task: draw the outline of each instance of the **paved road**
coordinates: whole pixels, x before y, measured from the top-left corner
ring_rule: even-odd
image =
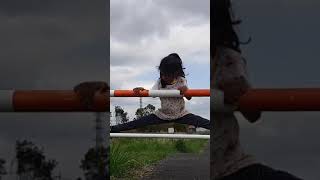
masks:
[[[210,161],[209,144],[204,152],[200,154],[180,153],[174,155],[167,158],[161,161],[156,165],[152,168],[153,170],[145,177],[141,180],[209,180],[210,173],[210,169],[209,165]]]

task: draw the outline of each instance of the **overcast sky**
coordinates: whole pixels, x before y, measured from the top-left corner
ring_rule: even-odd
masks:
[[[290,1],[284,0],[266,0],[262,1],[240,0],[234,1],[234,8],[235,12],[243,21],[239,28],[240,32],[240,40],[245,41],[251,36],[253,41],[248,45],[242,47],[248,62],[248,66],[252,82],[255,87],[279,88],[296,87],[320,87],[320,57],[319,53],[320,27],[319,19],[320,15],[320,2],[312,0],[301,1],[295,0]],[[313,180],[320,179],[319,166],[320,168],[320,158],[319,153],[320,147],[320,143],[317,139],[320,135],[319,131],[320,123],[320,112],[294,112],[270,113],[263,113],[262,121],[256,124],[250,124],[243,120],[240,120],[242,139],[242,143],[246,150],[252,154],[256,155],[257,159],[275,168],[288,171],[302,178]]]
[[[199,1],[189,0],[111,0],[111,12],[110,57],[111,85],[112,89],[130,89],[141,86],[149,90],[159,77],[159,73],[157,67],[160,63],[161,59],[171,53],[175,52],[179,54],[182,59],[189,87],[190,88],[210,88],[209,78],[210,78],[209,60],[210,36],[210,26],[209,19],[210,11],[209,0],[203,0]],[[209,98],[194,98],[185,105],[191,112],[209,119]],[[132,119],[137,108],[139,108],[139,98],[112,98],[112,106],[119,105],[127,111]],[[159,108],[160,103],[159,99],[147,98],[143,98],[143,105],[145,106],[150,103]]]

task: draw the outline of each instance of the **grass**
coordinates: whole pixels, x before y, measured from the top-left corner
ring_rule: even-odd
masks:
[[[110,174],[113,179],[120,178],[124,178],[133,179],[134,176],[137,176],[137,172],[141,171],[142,169],[163,159],[172,154],[180,152],[187,153],[200,153],[203,148],[208,142],[208,140],[185,140],[163,139],[155,139],[147,138],[143,139],[123,138],[114,138],[111,143],[110,156]]]

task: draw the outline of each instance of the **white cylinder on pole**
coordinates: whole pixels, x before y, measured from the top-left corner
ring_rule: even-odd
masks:
[[[236,107],[231,105],[228,105],[224,103],[224,92],[220,90],[216,89],[211,89],[211,100],[210,98],[211,104],[210,102],[211,109],[215,112],[230,112],[234,111]]]
[[[114,90],[110,90],[110,97],[114,97]]]
[[[1,110],[7,112],[5,111],[11,112],[9,111],[14,111],[13,104],[12,100],[13,98],[14,91],[12,90],[0,90],[0,108]]]
[[[150,90],[149,92],[149,96],[152,97],[182,97],[182,95],[181,95],[179,90]]]

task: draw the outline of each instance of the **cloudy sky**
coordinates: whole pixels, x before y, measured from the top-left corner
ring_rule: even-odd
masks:
[[[135,87],[141,86],[147,89],[151,88],[159,77],[159,73],[156,67],[160,64],[160,60],[164,57],[173,52],[178,53],[182,59],[184,66],[189,88],[210,88],[209,77],[210,79],[209,64],[210,32],[209,14],[210,16],[209,0],[196,1],[192,0],[111,0],[111,20],[110,49],[110,57],[111,85],[112,89],[131,89]],[[209,118],[209,98],[194,98],[187,104],[187,108],[196,114]],[[112,106],[119,105],[127,111],[132,119],[137,108],[139,108],[139,98],[112,98]],[[159,99],[147,98],[143,98],[143,102],[144,106],[150,103],[159,108]]]
[[[320,87],[320,75],[319,68],[320,64],[319,45],[320,35],[319,37],[320,24],[318,20],[320,16],[319,10],[320,6],[319,1],[309,0],[304,1],[270,0],[258,1],[244,0],[234,1],[234,8],[235,12],[243,21],[239,28],[240,32],[240,40],[245,41],[250,35],[253,41],[248,45],[242,47],[247,60],[252,82],[255,87],[279,88],[296,87]],[[317,138],[320,137],[319,131],[320,123],[320,113],[316,112],[289,112],[275,113],[269,112],[263,114],[262,121],[256,124],[250,124],[241,118],[240,123],[241,127],[242,143],[246,150],[252,154],[256,155],[257,159],[275,168],[287,171],[302,178],[313,180],[320,179],[319,169],[320,165],[320,160],[319,156],[320,144]]]
[[[108,34],[109,24],[107,16],[109,13],[106,1],[98,0],[78,0],[62,1],[40,0],[21,1],[15,0],[5,0],[0,2],[0,49],[0,89],[70,89],[80,82],[91,80],[99,80],[108,81],[109,70],[108,65],[109,43]],[[80,161],[87,150],[95,145],[94,139],[95,135],[94,127],[95,113],[0,113],[0,158],[7,159],[7,169],[14,158],[14,148],[15,140],[22,139],[30,140],[44,148],[45,155],[49,158],[56,159],[59,164],[56,170],[65,179],[75,178],[81,176],[82,172],[79,167]],[[5,177],[9,180],[14,177]]]

